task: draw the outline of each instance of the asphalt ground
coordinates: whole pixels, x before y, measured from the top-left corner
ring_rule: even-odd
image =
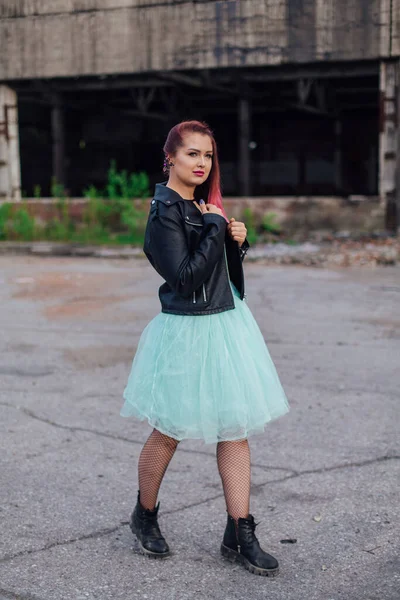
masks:
[[[400,600],[399,522],[400,452],[400,267],[329,270],[300,267],[272,267],[257,263],[246,264],[248,302],[264,335],[292,408],[289,414],[270,424],[264,434],[250,438],[253,465],[251,510],[259,524],[256,532],[264,548],[279,559],[282,573],[274,579],[258,577],[223,559],[218,552],[226,520],[225,506],[215,458],[215,446],[189,440],[180,444],[161,487],[160,525],[173,551],[171,558],[161,562],[142,557],[127,522],[136,499],[138,454],[150,430],[147,424],[119,417],[122,394],[142,329],[159,310],[157,288],[160,280],[144,259],[126,259],[14,256],[0,256],[0,599],[41,600],[215,599],[220,600]]]

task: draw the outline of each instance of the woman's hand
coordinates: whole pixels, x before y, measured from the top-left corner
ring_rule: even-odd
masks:
[[[216,214],[220,214],[218,215],[223,216],[222,210],[220,209],[216,206],[212,204],[205,204],[204,202],[200,202],[199,207],[203,215],[204,214],[211,213]]]
[[[227,227],[229,233],[232,239],[238,242],[240,247],[246,239],[247,231],[244,223],[237,221],[233,218],[231,218]]]

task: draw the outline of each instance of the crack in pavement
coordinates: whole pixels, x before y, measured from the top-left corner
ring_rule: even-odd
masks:
[[[375,463],[382,463],[391,460],[400,460],[400,455],[386,455],[361,461],[316,469],[311,469],[303,471],[295,472],[290,475],[273,480],[269,480],[259,484],[252,486],[252,489],[260,489],[267,485],[284,482],[293,479],[306,475],[315,474],[320,474],[337,470],[343,470],[349,468],[361,467],[368,466]],[[0,559],[0,565],[17,558],[45,551],[55,547],[69,545],[82,540],[90,539],[94,539],[108,535],[117,531],[123,527],[129,526],[129,521],[121,521],[119,525],[112,527],[103,529],[66,540],[47,544],[41,548],[23,551],[21,551],[13,555],[6,555]],[[224,497],[223,492],[202,500],[180,507],[163,512],[164,515],[169,515],[193,508]]]
[[[95,539],[113,533],[119,529],[123,526],[130,524],[127,522],[122,522],[118,525],[113,527],[106,528],[93,532],[79,536],[74,537],[67,540],[60,541],[54,542],[49,543],[40,548],[29,550],[24,550],[14,554],[15,555],[6,555],[0,559],[0,564],[2,564],[19,557],[26,556],[49,550],[55,547],[61,546],[65,546],[70,545],[79,541],[90,539]]]
[[[11,591],[0,588],[0,600],[42,600],[42,599],[35,595],[29,594],[23,594],[11,592]]]
[[[337,470],[343,470],[348,468],[361,467],[367,466],[376,463],[385,462],[389,460],[400,460],[400,455],[384,455],[384,456],[368,459],[367,460],[350,463],[346,463],[329,467],[324,467],[302,471],[294,471],[292,474],[279,478],[268,480],[262,483],[251,486],[251,490],[260,489],[267,485],[280,483],[306,475],[315,474],[320,474]],[[178,512],[205,504],[210,501],[224,497],[224,493],[220,493],[203,501],[198,501],[189,505],[166,511],[164,511],[164,514],[173,514]]]
[[[61,429],[67,430],[73,433],[78,431],[91,434],[110,439],[124,442],[136,445],[143,445],[145,441],[140,440],[136,440],[119,435],[82,427],[64,425],[43,417],[41,417],[26,407],[18,406],[4,402],[0,402],[0,406],[4,406],[19,411],[32,418],[41,422],[55,427]],[[294,469],[284,467],[263,465],[252,463],[252,466],[264,469],[281,471],[285,471],[291,473],[297,473]],[[214,454],[207,451],[187,449],[179,447],[179,452],[198,455],[203,455],[209,457],[214,457]]]

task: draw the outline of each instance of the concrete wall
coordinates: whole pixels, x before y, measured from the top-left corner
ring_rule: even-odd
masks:
[[[309,233],[318,231],[331,232],[347,230],[353,232],[370,232],[384,229],[384,206],[378,202],[378,198],[368,197],[357,197],[352,200],[336,197],[325,197],[306,196],[302,197],[254,197],[250,198],[232,197],[224,197],[224,205],[228,216],[245,221],[248,227],[252,224],[261,233],[263,217],[269,213],[274,213],[274,221],[280,225],[284,234],[299,239],[305,239]],[[26,199],[25,204],[31,214],[35,216],[38,222],[44,223],[59,217],[60,212],[55,199],[51,198],[42,199]],[[68,199],[69,213],[73,221],[80,222],[87,202],[84,198]],[[150,199],[135,200],[136,207],[147,214],[149,207]],[[23,203],[15,203],[15,207],[21,207]],[[250,208],[250,213],[245,210]]]
[[[149,71],[299,63],[325,60],[358,60],[400,55],[400,0],[240,0],[184,2],[145,0],[12,0],[1,0],[0,8],[0,80],[145,72]]]

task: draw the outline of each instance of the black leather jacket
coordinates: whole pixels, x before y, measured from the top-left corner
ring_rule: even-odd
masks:
[[[162,312],[183,315],[202,315],[218,313],[235,308],[229,278],[239,291],[241,300],[245,297],[242,261],[249,247],[247,239],[240,249],[238,243],[228,236],[226,218],[214,213],[201,214],[193,201],[183,199],[179,194],[162,184],[157,184],[154,197],[152,201],[145,234],[144,252],[152,265],[166,282],[158,289]]]

